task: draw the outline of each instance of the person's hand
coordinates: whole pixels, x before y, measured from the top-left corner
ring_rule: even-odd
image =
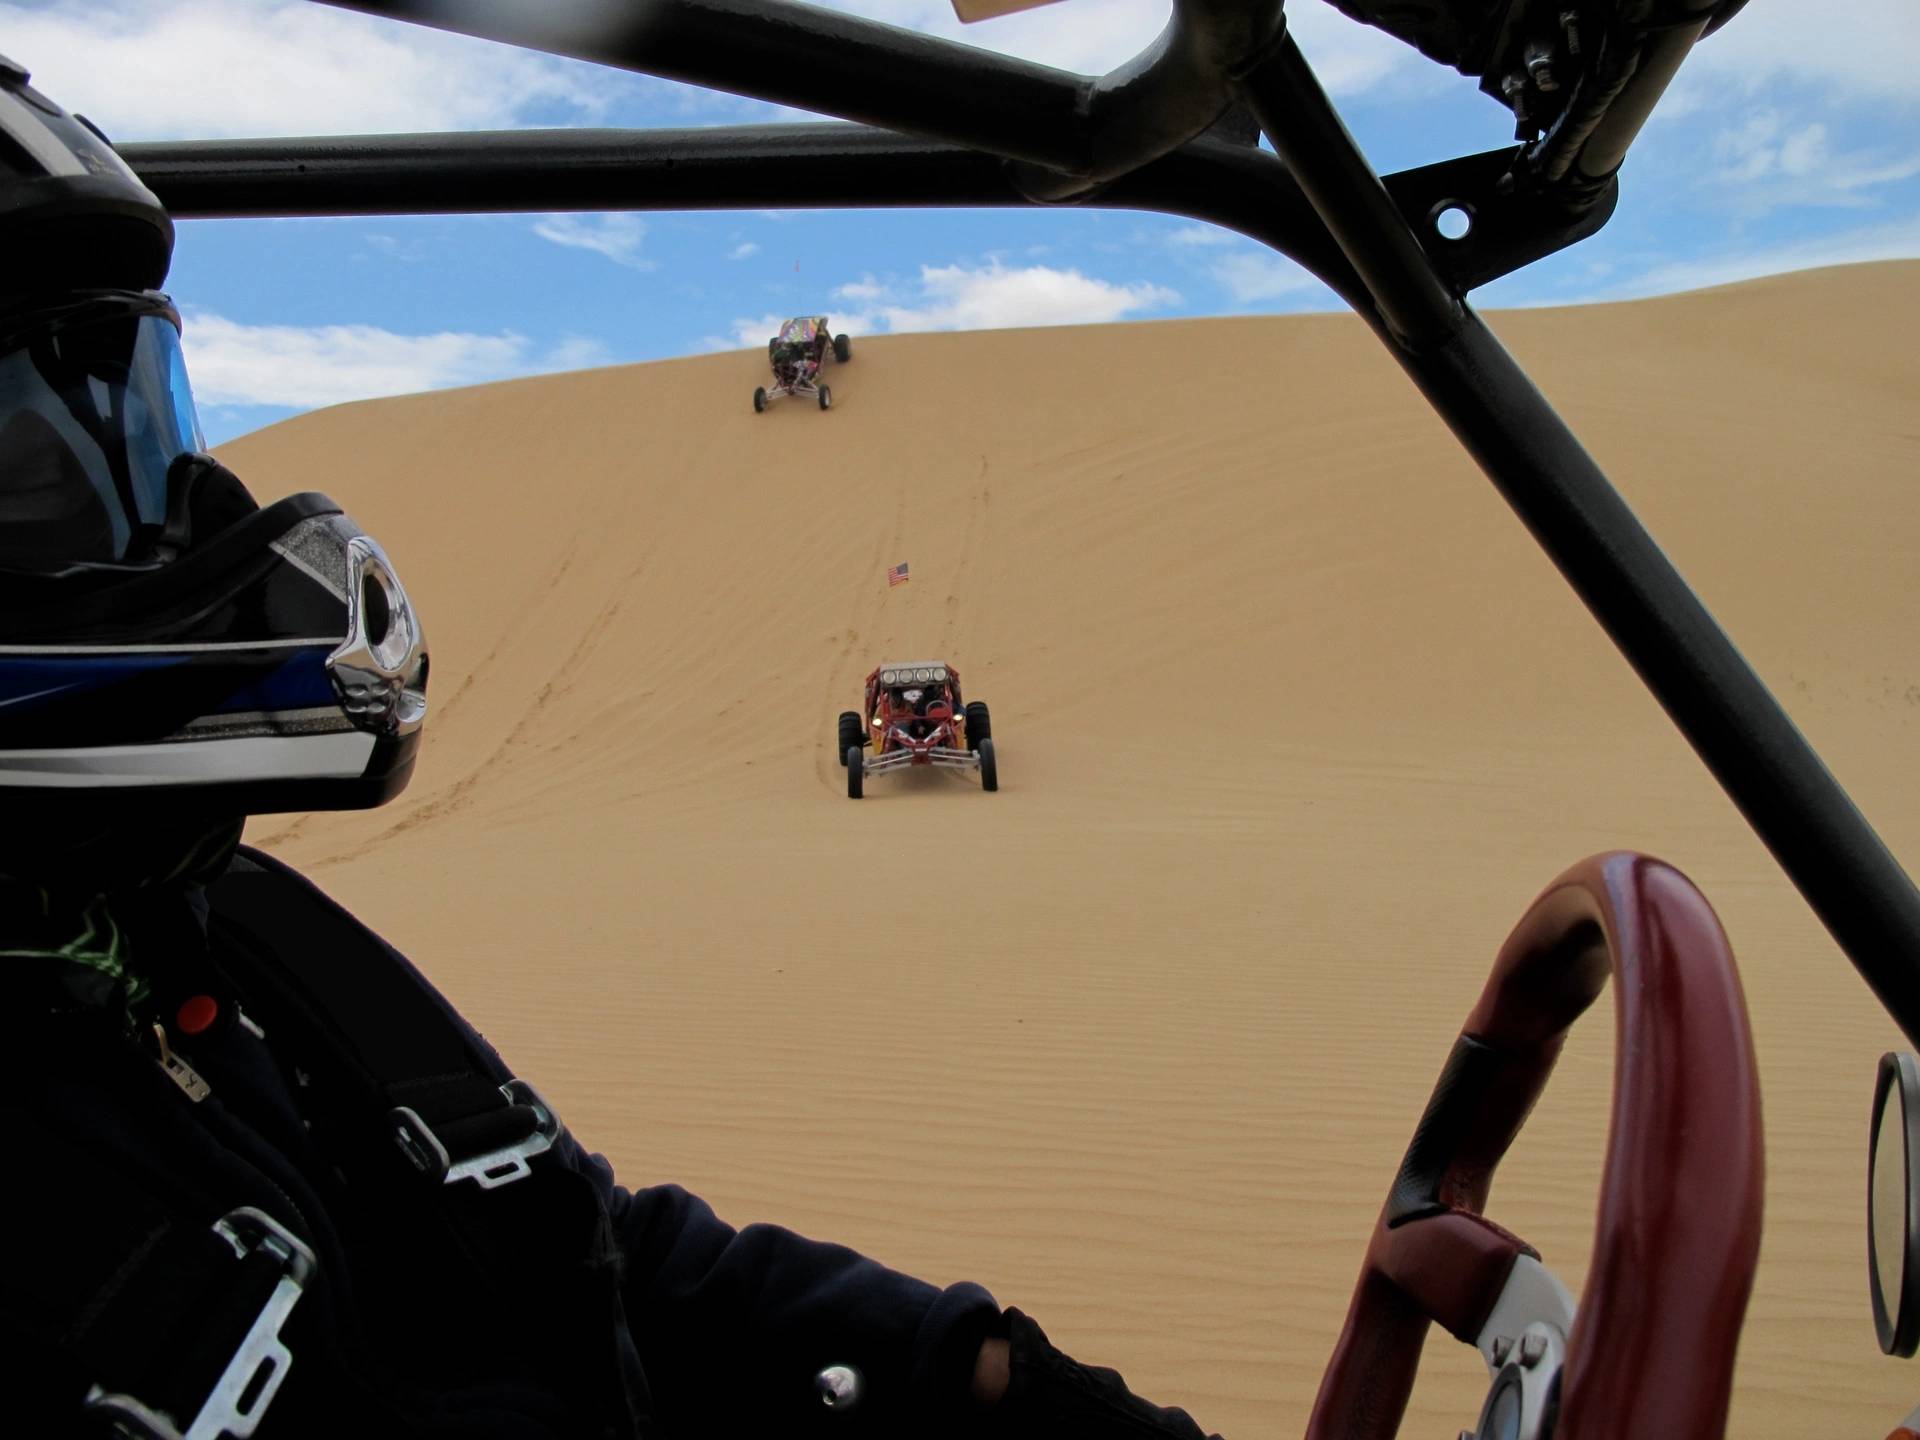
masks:
[[[1083,1365],[1053,1347],[1037,1323],[1016,1308],[1006,1311],[1009,1338],[984,1341],[976,1361],[973,1390],[976,1399],[993,1407],[992,1434],[1019,1440],[1056,1440],[1062,1436],[1084,1437],[1088,1440],[1220,1440],[1219,1436],[1207,1436],[1182,1409],[1158,1407],[1131,1393],[1118,1371]]]

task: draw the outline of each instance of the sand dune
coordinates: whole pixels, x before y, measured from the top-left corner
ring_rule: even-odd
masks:
[[[1680,865],[1716,904],[1738,952],[1759,1042],[1769,1150],[1766,1241],[1736,1388],[1733,1435],[1879,1437],[1920,1397],[1920,1371],[1878,1355],[1864,1287],[1865,1128],[1875,1058],[1899,1036],[1751,833],[1503,504],[1356,319],[1318,316],[859,339],[828,415],[795,403],[750,413],[765,357],[748,351],[348,406],[277,425],[224,451],[259,494],[324,488],[384,540],[426,617],[436,665],[430,739],[412,790],[379,813],[257,821],[254,830],[409,950],[631,1184],[681,1180],[734,1220],[777,1219],[942,1281],[974,1277],[1041,1318],[1056,1340],[1233,1436],[1299,1434],[1386,1185],[1496,946],[1542,884],[1583,854],[1633,846]],[[1910,869],[1920,864],[1920,679],[1911,557],[1920,549],[1920,361],[1910,341],[1920,263],[1815,272],[1656,301],[1492,318]],[[847,802],[830,736],[870,665],[902,651],[943,655],[994,708],[1002,792],[952,774],[884,778]],[[1576,1291],[1587,1263],[1612,1071],[1606,1005],[1584,1023],[1494,1191],[1492,1213],[1532,1240]],[[1437,1336],[1404,1433],[1447,1436],[1472,1423],[1484,1385],[1478,1357]],[[903,559],[914,581],[889,592],[882,571]]]

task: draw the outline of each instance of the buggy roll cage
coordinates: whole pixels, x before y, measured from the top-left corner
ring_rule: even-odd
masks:
[[[1587,237],[1611,216],[1621,159],[1692,44],[1732,16],[1744,0],[1644,0],[1616,6],[1512,3],[1481,86],[1514,106],[1522,144],[1376,177],[1287,31],[1282,0],[1176,0],[1168,28],[1139,56],[1104,77],[1085,77],[788,0],[318,0],[333,5],[775,102],[856,122],[643,130],[562,130],[127,144],[120,151],[176,218],[763,208],[1005,207],[1080,204],[1166,213],[1231,228],[1293,259],[1336,291],[1368,323],[1520,517],[1740,809],[1906,1035],[1920,1046],[1920,891],[1544,397],[1463,298],[1469,290]],[[1530,124],[1524,102],[1539,53],[1520,32],[1535,10],[1615,27],[1550,56],[1574,81],[1551,124]],[[1432,27],[1411,39],[1430,55],[1474,73],[1442,8],[1337,0],[1348,15],[1380,21],[1421,9]],[[1445,210],[1465,211],[1469,233],[1448,240],[1437,225]]]

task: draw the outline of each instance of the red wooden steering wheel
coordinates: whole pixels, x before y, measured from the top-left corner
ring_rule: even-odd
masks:
[[[1763,1151],[1759,1089],[1748,1020],[1731,950],[1715,915],[1691,881],[1659,860],[1625,852],[1597,856],[1566,871],[1537,899],[1498,954],[1492,974],[1442,1073],[1378,1221],[1307,1429],[1308,1440],[1393,1440],[1407,1405],[1429,1321],[1482,1350],[1495,1377],[1478,1433],[1490,1440],[1613,1440],[1625,1436],[1722,1437],[1735,1352],[1758,1256],[1762,1209]],[[1569,1028],[1597,996],[1610,972],[1616,979],[1617,1046],[1611,1123],[1591,1267],[1577,1313],[1532,1249],[1482,1215],[1494,1172],[1545,1085]]]

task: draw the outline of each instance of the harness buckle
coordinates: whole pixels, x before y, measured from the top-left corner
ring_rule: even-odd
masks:
[[[556,1115],[529,1082],[516,1079],[503,1084],[499,1090],[509,1103],[533,1109],[536,1119],[534,1131],[521,1139],[475,1156],[454,1160],[444,1142],[411,1107],[395,1107],[389,1114],[400,1149],[421,1172],[448,1185],[471,1179],[482,1189],[492,1189],[524,1179],[531,1174],[530,1159],[550,1149],[563,1129]]]
[[[254,1432],[291,1367],[292,1356],[279,1333],[316,1266],[312,1250],[282,1224],[256,1207],[241,1207],[213,1224],[214,1233],[231,1245],[239,1262],[264,1254],[279,1265],[279,1278],[217,1381],[184,1431],[178,1428],[170,1416],[126,1395],[108,1393],[95,1383],[84,1400],[87,1409],[110,1419],[117,1431],[144,1440],[247,1440]]]

